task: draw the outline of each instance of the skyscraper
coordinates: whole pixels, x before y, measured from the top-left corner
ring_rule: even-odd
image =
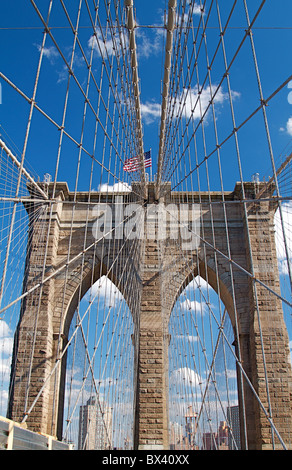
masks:
[[[87,450],[103,450],[109,447],[111,442],[112,428],[112,414],[110,408],[98,400],[96,396],[92,396],[85,405],[80,406],[79,417],[78,449]]]

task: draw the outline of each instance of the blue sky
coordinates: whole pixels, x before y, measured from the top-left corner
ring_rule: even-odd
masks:
[[[0,29],[1,57],[1,71],[30,98],[32,93],[40,46],[43,34],[41,22],[30,3],[17,0],[12,9],[7,1],[1,3]],[[265,98],[269,95],[291,75],[291,63],[289,49],[291,30],[289,31],[292,6],[288,0],[281,0],[281,9],[277,0],[269,0],[264,7],[255,25],[254,36]],[[144,150],[152,149],[153,163],[153,174],[156,170],[159,138],[162,66],[164,60],[163,33],[161,29],[140,28],[136,29],[141,87],[141,98],[144,126]],[[67,75],[64,64],[51,40],[47,39],[37,97],[37,104],[59,124],[61,120]],[[256,79],[253,69],[248,40],[232,66],[230,75],[231,87],[234,93],[235,116],[238,124],[244,121],[259,103]],[[26,159],[41,178],[46,171],[54,175],[59,132],[35,111]],[[259,172],[262,178],[271,170],[261,112],[238,133],[242,157],[244,178],[248,180],[254,172]],[[18,148],[22,149],[29,108],[29,104],[2,79],[2,104],[0,108],[1,125]],[[288,101],[289,90],[286,86],[271,102],[267,109],[275,159],[279,156],[291,139],[292,133],[291,124],[286,128],[292,115],[292,108]],[[163,25],[166,2],[151,0],[146,3],[141,1],[135,2],[137,23],[141,25]],[[72,32],[61,27],[69,25],[59,4],[54,4],[50,24],[54,35],[68,61],[72,47]],[[242,2],[239,2],[230,23],[230,29],[225,37],[227,57],[231,59],[243,36],[246,23]],[[222,151],[222,158],[226,189],[232,190],[238,175],[234,147],[231,142]],[[226,84],[222,84],[221,99],[217,103],[219,137],[223,140],[230,133],[231,125]],[[67,124],[69,133],[79,140],[83,102],[76,99],[69,110],[71,114]],[[218,24],[215,10],[210,19],[207,39],[210,58],[218,40]],[[68,153],[75,153],[75,145],[66,141],[59,171],[59,179],[66,179],[69,160]],[[212,72],[214,87],[222,77],[222,59],[219,55]],[[75,65],[76,77],[84,79],[84,65],[81,55],[77,50]],[[80,29],[79,37],[85,50],[90,38],[90,29]],[[233,2],[227,1],[221,9],[222,23],[224,24]],[[259,5],[259,1],[249,2],[251,19]],[[40,10],[46,18],[47,2],[40,2]],[[80,186],[86,186],[88,169],[84,162],[84,180]],[[81,25],[89,25],[85,13],[81,17]],[[205,72],[202,66],[199,75],[204,76]],[[72,86],[72,96],[78,91]],[[74,189],[73,177],[69,189]],[[218,181],[214,177],[214,186],[218,187]],[[120,178],[128,178],[121,171]],[[98,69],[98,56],[94,63]],[[75,10],[78,2],[72,4]],[[72,19],[76,16],[72,9]]]

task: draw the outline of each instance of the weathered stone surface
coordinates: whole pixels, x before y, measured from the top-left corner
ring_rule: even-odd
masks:
[[[72,196],[63,182],[56,186],[60,203],[53,208],[50,227],[48,232],[49,212],[31,226],[32,246],[28,256],[28,274],[25,280],[26,290],[41,282],[43,276],[56,272],[52,279],[26,298],[22,306],[22,313],[16,338],[11,399],[9,411],[12,419],[20,421],[49,376],[57,358],[66,345],[70,323],[78,303],[81,285],[81,297],[100,276],[107,273],[118,286],[128,303],[139,330],[134,341],[138,360],[134,366],[137,383],[134,440],[136,448],[169,448],[168,411],[168,320],[176,300],[189,281],[199,274],[219,293],[228,311],[233,327],[238,329],[239,342],[235,346],[244,370],[284,441],[291,442],[292,417],[291,404],[292,378],[287,334],[280,300],[255,280],[253,275],[276,293],[280,290],[275,244],[273,219],[275,208],[271,203],[256,202],[245,206],[234,202],[242,197],[240,184],[233,192],[224,194],[225,206],[214,204],[211,212],[208,195],[193,193],[167,193],[164,199],[165,204],[200,204],[201,223],[200,242],[196,249],[182,251],[180,247],[181,239],[161,239],[157,236],[153,187],[149,184],[149,200],[144,209],[146,213],[152,201],[151,217],[147,219],[146,230],[150,237],[138,241],[130,269],[125,274],[124,265],[133,246],[127,242],[96,244],[90,230],[85,232],[88,210],[86,193],[78,194],[76,199],[85,203],[75,205],[71,243],[70,260],[93,243],[93,247],[71,264],[69,270],[58,270],[67,262],[72,210]],[[33,430],[61,436],[65,380],[65,360],[56,377],[52,377],[47,383],[39,401],[27,420],[28,426]],[[272,437],[269,423],[252,391],[243,377],[244,397],[239,396],[241,416],[245,405],[249,449],[267,449],[272,447]],[[132,276],[137,295],[135,303],[125,288],[127,276]],[[245,184],[245,191],[251,199],[254,195],[254,184]],[[213,202],[222,202],[222,193],[211,193]],[[173,226],[170,219],[166,228],[168,234]],[[95,220],[91,215],[88,220],[91,228]],[[111,269],[118,252],[120,257]],[[242,381],[238,373],[239,390]],[[264,376],[268,377],[268,391]],[[96,194],[96,202],[102,195]],[[234,263],[229,263],[229,254]],[[103,249],[107,255],[106,263]],[[248,276],[243,269],[252,274]]]

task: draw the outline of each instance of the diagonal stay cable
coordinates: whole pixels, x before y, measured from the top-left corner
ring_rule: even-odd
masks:
[[[259,279],[240,265],[217,248],[215,247],[209,242],[203,238],[197,233],[191,229],[185,224],[175,217],[172,213],[165,209],[170,216],[175,219],[178,224],[187,230],[200,239],[200,241],[209,247],[215,252],[221,256],[231,264],[237,268],[249,277],[266,289],[285,303],[290,307],[292,307],[292,303],[290,302],[272,289]]]
[[[180,185],[184,181],[200,167],[207,160],[214,154],[216,153],[219,146],[219,149],[232,138],[240,129],[244,127],[247,122],[249,121],[261,110],[284,88],[285,88],[292,79],[292,75],[290,75],[278,88],[255,109],[251,114],[234,129],[232,131],[227,137],[218,144],[218,147],[217,146],[199,163],[175,185],[172,189],[174,189]],[[187,144],[189,145],[191,141]],[[184,150],[183,154],[186,152]]]
[[[278,431],[274,422],[270,415],[269,411],[267,411],[265,405],[261,400],[259,396],[251,382],[242,364],[242,362],[237,356],[231,344],[224,331],[222,320],[219,324],[219,322],[203,292],[200,290],[201,293],[205,301],[208,306],[209,311],[211,312],[212,316],[217,324],[219,330],[219,334],[223,336],[225,341],[233,355],[247,383],[250,388],[256,399],[259,403],[263,411],[273,430],[276,434],[284,449],[287,450],[287,447],[281,436]],[[192,232],[190,228],[186,227],[188,231]],[[209,379],[210,380],[212,373],[211,369]],[[209,363],[207,357],[204,358]],[[204,356],[205,355],[205,351],[203,347]],[[205,394],[208,392],[205,390]],[[183,250],[182,253],[183,256]],[[200,334],[199,337],[200,340]]]

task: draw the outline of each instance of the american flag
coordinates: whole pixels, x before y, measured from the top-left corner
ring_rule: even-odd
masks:
[[[124,167],[124,171],[128,172],[132,172],[137,171],[140,169],[140,161],[139,157],[132,157],[132,158],[125,160]],[[144,164],[145,168],[153,166],[152,165],[151,156],[151,152],[149,151],[144,153]]]

